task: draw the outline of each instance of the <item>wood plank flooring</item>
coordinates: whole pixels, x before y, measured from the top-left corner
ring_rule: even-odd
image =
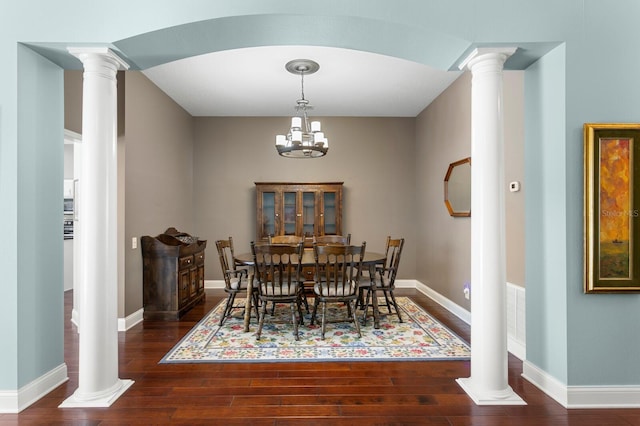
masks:
[[[397,362],[362,362],[239,364],[157,364],[161,357],[211,309],[225,296],[221,290],[207,290],[207,301],[195,307],[178,322],[146,321],[119,335],[119,378],[135,380],[135,384],[109,408],[59,409],[58,405],[78,387],[78,336],[70,322],[72,293],[65,293],[65,359],[70,380],[19,414],[0,414],[0,425],[137,425],[141,424],[234,425],[465,425],[499,426],[504,425],[546,425],[617,426],[640,425],[640,409],[618,409],[566,410],[521,377],[522,363],[516,357],[509,356],[509,381],[511,386],[529,404],[525,406],[476,406],[457,384],[454,379],[469,376],[469,361]],[[468,342],[471,332],[466,324],[426,297],[413,290],[400,290],[397,294],[411,297]]]

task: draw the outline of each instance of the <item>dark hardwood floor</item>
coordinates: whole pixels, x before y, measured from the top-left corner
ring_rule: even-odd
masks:
[[[285,363],[189,364],[157,364],[161,357],[209,311],[225,294],[220,290],[207,290],[207,299],[176,322],[146,321],[119,335],[120,378],[134,380],[135,384],[109,408],[76,409],[58,409],[58,405],[78,387],[78,336],[70,323],[72,292],[65,293],[65,359],[70,380],[19,414],[0,414],[0,425],[122,425],[132,424],[236,425],[352,425],[357,424],[380,425],[552,425],[611,426],[640,425],[640,409],[616,410],[567,410],[521,377],[522,363],[515,357],[509,357],[509,381],[511,386],[529,404],[525,406],[476,406],[457,384],[454,379],[469,376],[469,361]],[[397,294],[410,296],[468,342],[470,334],[469,327],[437,304],[414,290],[401,290]]]

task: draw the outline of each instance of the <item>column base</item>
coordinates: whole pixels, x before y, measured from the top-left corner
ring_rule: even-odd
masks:
[[[59,408],[105,408],[111,406],[127,389],[133,385],[134,381],[127,379],[118,379],[118,381],[114,387],[105,393],[101,393],[94,398],[83,395],[82,396],[78,394],[78,390],[59,405]]]
[[[461,378],[456,380],[456,381],[460,386],[468,395],[472,399],[476,405],[527,405],[525,401],[508,386],[505,390],[494,392],[478,392],[473,385],[473,382],[471,378]]]

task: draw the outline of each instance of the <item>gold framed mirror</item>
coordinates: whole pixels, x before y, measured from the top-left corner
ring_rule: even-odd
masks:
[[[450,215],[454,217],[471,217],[471,157],[468,157],[450,164],[444,179],[444,201]]]

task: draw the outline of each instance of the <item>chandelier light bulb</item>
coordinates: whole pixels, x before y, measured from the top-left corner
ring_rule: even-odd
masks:
[[[316,144],[325,142],[324,141],[324,133],[322,132],[318,132],[314,133],[314,143]]]

